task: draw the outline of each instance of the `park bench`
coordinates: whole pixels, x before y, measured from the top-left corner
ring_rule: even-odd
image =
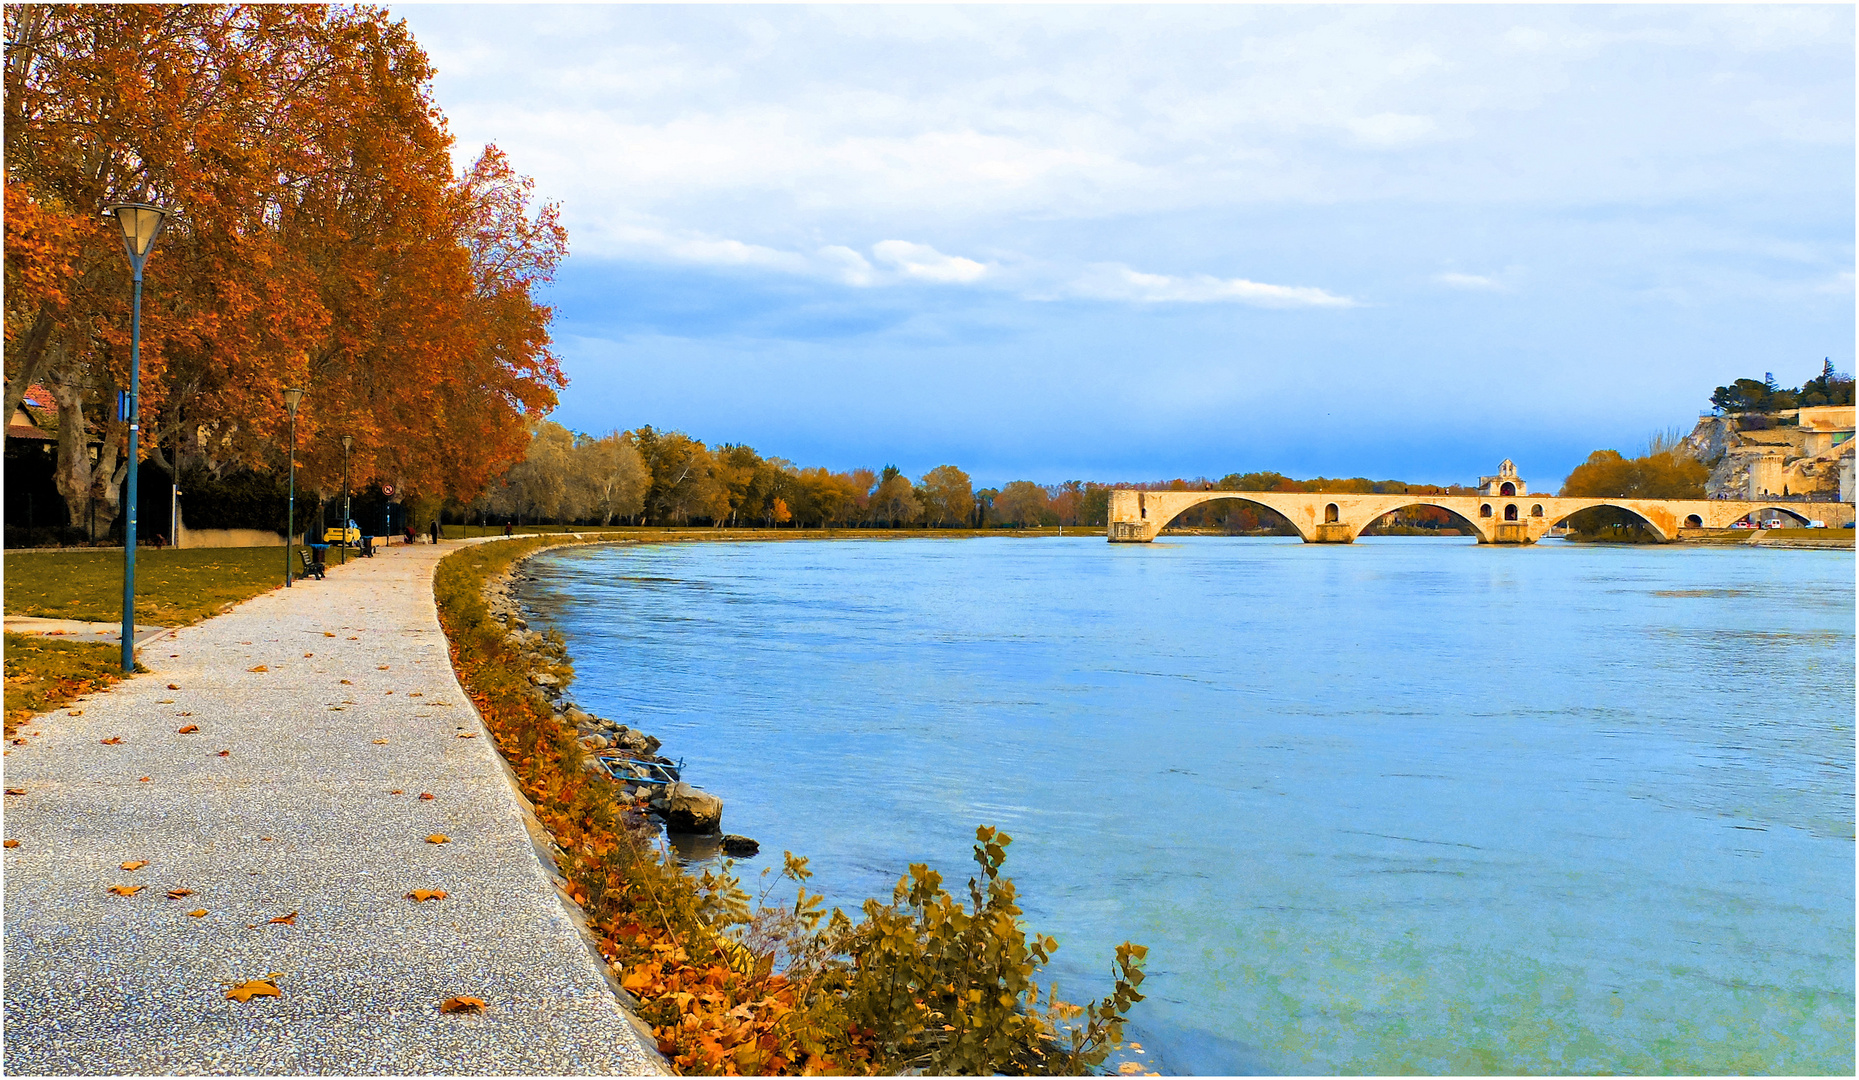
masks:
[[[319,580],[323,579],[325,575],[325,568],[323,564],[312,559],[311,552],[306,549],[299,549],[298,554],[302,563],[304,572],[302,577],[313,577]]]

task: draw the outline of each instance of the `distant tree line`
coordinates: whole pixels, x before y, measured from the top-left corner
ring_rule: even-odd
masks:
[[[1775,413],[1805,407],[1855,404],[1853,376],[1835,371],[1829,357],[1823,363],[1821,374],[1796,388],[1786,388],[1778,385],[1772,373],[1766,373],[1762,380],[1739,378],[1729,385],[1717,387],[1709,398],[1713,407],[1724,412],[1741,413]]]
[[[894,465],[835,472],[823,467],[805,467],[733,442],[712,447],[683,432],[644,427],[594,437],[548,421],[534,425],[526,457],[472,503],[452,505],[446,517],[458,521],[558,524],[805,528],[1010,528],[1105,525],[1112,488],[1161,491],[1404,493],[1427,496],[1472,494],[1472,489],[1359,478],[1295,480],[1276,472],[1231,473],[1217,481],[1204,478],[1121,484],[1074,480],[1046,486],[1026,479],[976,490],[967,472],[952,464],[939,466],[913,480]],[[1183,514],[1176,525],[1234,533],[1293,533],[1290,524],[1265,506],[1218,500]],[[1410,507],[1388,525],[1424,529],[1450,528],[1453,515],[1433,507]]]

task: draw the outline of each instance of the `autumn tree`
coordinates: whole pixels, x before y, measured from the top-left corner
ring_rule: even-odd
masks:
[[[1040,525],[1047,513],[1049,498],[1045,488],[1030,481],[1013,481],[1004,486],[993,500],[992,515],[993,519],[1002,523],[1019,526]]]
[[[493,147],[455,176],[443,119],[430,97],[431,66],[404,26],[373,9],[265,5],[10,6],[6,10],[6,361],[8,405],[34,381],[50,388],[60,411],[59,483],[75,522],[100,503],[99,532],[108,525],[130,463],[121,460],[126,426],[100,407],[127,385],[128,269],[117,237],[96,212],[108,201],[154,201],[174,212],[146,275],[140,418],[148,457],[166,468],[273,469],[283,466],[283,386],[308,390],[298,427],[305,485],[331,487],[341,463],[336,435],[355,436],[354,483],[394,482],[408,493],[468,498],[524,452],[527,423],[552,406],[563,377],[547,343],[548,310],[532,299],[567,249],[553,206],[531,207],[531,188]]]
[[[870,511],[874,521],[881,521],[888,526],[913,523],[922,517],[923,505],[909,479],[895,465],[887,465],[880,475],[876,489],[871,494]]]
[[[931,470],[920,480],[917,491],[922,504],[924,519],[933,524],[947,526],[960,526],[969,522],[974,512],[974,494],[969,476],[954,465],[942,465]]]
[[[616,519],[636,515],[642,507],[649,480],[643,461],[634,446],[616,431],[602,437],[579,437],[572,453],[569,486],[573,490],[577,516],[604,525],[611,525]]]

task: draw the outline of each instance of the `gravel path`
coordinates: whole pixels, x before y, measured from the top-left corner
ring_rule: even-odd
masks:
[[[141,647],[146,673],[21,727],[42,734],[5,749],[5,872],[4,1070],[11,1074],[647,1074],[665,1071],[620,1006],[536,854],[515,792],[451,670],[429,587],[433,568],[452,545],[407,547],[331,569],[327,580],[271,592]],[[279,997],[225,998],[229,985],[275,973]],[[441,1014],[440,1002],[456,995],[483,999],[486,1012]],[[445,890],[447,898],[417,903],[403,897],[413,889]],[[114,885],[144,886],[131,897],[108,892]]]

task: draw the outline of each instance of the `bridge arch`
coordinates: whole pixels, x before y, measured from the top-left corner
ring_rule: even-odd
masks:
[[[1314,542],[1314,536],[1292,515],[1256,496],[1270,493],[1214,490],[1203,492],[1200,497],[1187,502],[1176,509],[1165,519],[1158,522],[1154,528],[1158,536],[1175,520],[1189,511],[1216,501],[1227,500],[1245,503],[1268,512],[1272,518],[1282,520],[1291,527],[1304,542]]]
[[[1660,543],[1671,542],[1675,537],[1668,534],[1667,530],[1623,499],[1597,499],[1568,507],[1557,507],[1554,519],[1545,523],[1549,529],[1563,524],[1570,517],[1583,511],[1603,507],[1620,510],[1630,515],[1651,532]]]
[[[1441,510],[1451,518],[1455,526],[1463,529],[1482,542],[1490,542],[1491,534],[1482,521],[1471,518],[1461,509],[1421,497],[1405,496],[1391,496],[1386,503],[1375,508],[1374,515],[1357,528],[1355,535],[1359,536],[1367,529],[1373,526],[1389,515],[1409,508],[1420,507]]]
[[[1778,503],[1763,503],[1754,507],[1742,517],[1758,520],[1762,514],[1768,511],[1775,511],[1794,519],[1799,525],[1805,527],[1813,518],[1794,508],[1799,504]]]

